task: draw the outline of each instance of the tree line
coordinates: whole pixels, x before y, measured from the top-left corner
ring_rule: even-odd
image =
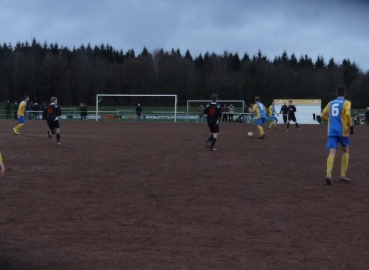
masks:
[[[133,50],[117,50],[108,44],[103,44],[93,47],[89,44],[72,49],[53,43],[40,43],[34,38],[31,43],[4,44],[0,45],[0,94],[2,100],[19,101],[27,94],[33,102],[48,101],[51,96],[57,96],[60,103],[65,106],[75,106],[82,102],[88,104],[95,104],[95,94],[178,94],[179,105],[185,105],[187,99],[209,99],[211,94],[217,93],[221,99],[241,99],[250,104],[255,96],[260,96],[262,101],[268,105],[274,98],[289,98],[294,99],[307,98],[322,99],[323,105],[333,98],[335,89],[339,85],[345,85],[348,90],[348,97],[356,108],[363,108],[369,105],[369,71],[364,72],[348,59],[338,63],[332,58],[327,61],[321,55],[314,60],[307,55],[296,56],[295,54],[288,55],[286,51],[272,60],[267,58],[259,49],[258,54],[250,56],[247,52],[243,56],[226,51],[221,55],[207,52],[193,57],[188,49],[184,54],[179,49],[168,51],[158,49],[150,52],[145,48],[138,54]],[[110,98],[107,105],[118,105],[118,99]],[[157,99],[152,99],[146,105],[156,105]],[[168,105],[173,103],[168,101]]]

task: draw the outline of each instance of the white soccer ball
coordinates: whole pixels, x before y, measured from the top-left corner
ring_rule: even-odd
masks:
[[[253,136],[253,133],[252,132],[248,132],[248,136],[251,137]]]

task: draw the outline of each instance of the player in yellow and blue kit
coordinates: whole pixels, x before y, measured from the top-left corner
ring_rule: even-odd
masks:
[[[257,121],[257,125],[259,132],[259,139],[264,139],[265,135],[262,125],[264,124],[266,117],[265,106],[260,102],[260,98],[259,97],[255,97],[255,103],[250,111],[254,113],[256,116]]]
[[[0,176],[3,176],[5,171],[5,169],[2,158],[1,151],[0,154]]]
[[[27,104],[28,100],[29,102],[29,97],[27,96],[26,95],[24,99],[20,104],[18,110],[17,116],[19,124],[14,128],[13,129],[14,133],[17,135],[21,134],[19,132],[21,128],[22,128],[25,123],[25,112]]]
[[[274,101],[273,101],[269,108],[269,115],[271,122],[269,126],[269,129],[272,129],[274,125],[275,130],[276,129],[279,127],[277,127],[278,119],[277,117],[278,115],[275,109]]]
[[[350,179],[346,177],[346,172],[348,168],[349,160],[349,147],[350,141],[349,134],[354,134],[354,130],[350,113],[351,106],[351,102],[344,99],[346,92],[346,88],[343,86],[341,86],[336,89],[337,99],[330,102],[327,105],[320,116],[323,120],[328,121],[328,137],[326,145],[326,148],[329,149],[329,155],[327,161],[327,168],[326,181],[328,185],[332,185],[332,178],[331,174],[333,166],[336,151],[339,143],[342,147],[343,151],[341,162],[341,169],[340,180],[346,182],[350,181]]]

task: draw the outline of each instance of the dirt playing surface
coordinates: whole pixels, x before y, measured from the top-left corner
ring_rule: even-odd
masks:
[[[267,136],[264,140],[250,139],[246,134],[250,131],[257,133],[256,125],[222,124],[216,152],[207,151],[203,142],[210,134],[205,124],[82,122],[61,122],[62,145],[57,147],[55,138],[48,140],[46,123],[42,121],[28,121],[18,137],[13,134],[11,129],[17,122],[2,120],[1,125],[1,149],[6,169],[5,177],[0,178],[0,269],[369,269],[369,195],[369,146],[367,142],[369,127],[359,126],[352,138],[349,172],[350,184],[337,181],[339,175],[341,150],[335,160],[333,186],[326,186],[325,177],[327,151],[325,147],[326,126],[303,126],[300,132],[293,125],[288,133],[282,127],[277,130],[266,130]]]

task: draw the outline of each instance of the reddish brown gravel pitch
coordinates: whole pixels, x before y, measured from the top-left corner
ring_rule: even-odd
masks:
[[[61,122],[62,145],[57,147],[55,139],[48,140],[44,121],[28,121],[18,137],[13,134],[11,129],[17,122],[2,120],[1,124],[1,149],[6,167],[5,177],[0,178],[0,269],[233,269],[369,269],[369,146],[368,142],[369,126],[359,126],[352,138],[349,173],[350,183],[338,182],[341,150],[334,163],[334,186],[327,186],[324,178],[327,153],[325,146],[326,126],[303,126],[299,132],[293,126],[288,133],[282,128],[275,130],[266,129],[267,135],[264,140],[246,137],[248,131],[257,132],[256,125],[222,124],[216,152],[207,151],[203,142],[210,134],[205,124],[86,122]]]

